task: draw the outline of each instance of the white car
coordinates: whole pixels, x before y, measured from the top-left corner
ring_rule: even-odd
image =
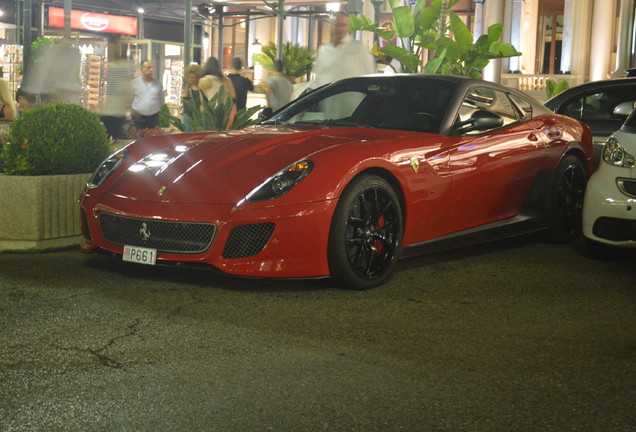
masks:
[[[636,248],[636,109],[629,116],[619,131],[609,137],[602,151],[599,165],[597,171],[590,177],[584,198],[583,213],[583,233],[593,247],[598,246],[610,246],[626,248]]]

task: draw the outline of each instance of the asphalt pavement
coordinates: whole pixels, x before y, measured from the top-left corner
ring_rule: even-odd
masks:
[[[373,291],[353,292],[333,288],[328,281],[251,280],[228,277],[205,271],[133,265],[100,255],[85,255],[74,249],[43,253],[0,254],[0,432],[67,431],[378,431],[615,432],[636,430],[636,254],[624,254],[614,261],[593,260],[582,253],[582,244],[557,246],[525,239],[476,247],[400,262],[393,281]]]

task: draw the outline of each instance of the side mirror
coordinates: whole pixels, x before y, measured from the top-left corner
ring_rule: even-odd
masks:
[[[270,107],[266,107],[261,110],[258,115],[258,119],[261,121],[264,121],[272,117],[273,113],[273,109]]]
[[[485,130],[497,128],[503,126],[503,118],[499,117],[482,117],[473,119],[473,130]]]
[[[454,131],[459,134],[463,134],[474,131],[483,131],[497,128],[503,126],[503,118],[494,114],[486,116],[475,116],[468,119],[458,124]]]
[[[613,115],[616,116],[621,117],[625,117],[629,116],[636,106],[636,101],[627,101],[622,103],[621,103],[616,106],[613,111]]]

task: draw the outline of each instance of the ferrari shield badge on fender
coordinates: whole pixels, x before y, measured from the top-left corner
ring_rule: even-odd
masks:
[[[162,195],[165,191],[168,188],[165,186],[163,186],[158,190],[157,195]]]
[[[410,159],[410,163],[415,173],[417,173],[419,168],[419,158],[414,156]]]

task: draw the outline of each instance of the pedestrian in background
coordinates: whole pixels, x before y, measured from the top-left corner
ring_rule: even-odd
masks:
[[[17,115],[16,107],[7,82],[4,79],[0,78],[0,120],[7,120],[11,121],[16,119]]]
[[[274,61],[274,69],[269,77],[262,83],[258,87],[264,90],[267,96],[268,106],[274,111],[276,111],[290,102],[293,90],[293,86],[291,82],[284,74],[284,69],[283,62],[278,59]]]
[[[237,110],[240,110],[246,107],[247,95],[248,91],[254,91],[254,86],[251,80],[241,75],[241,71],[243,68],[243,62],[239,57],[235,57],[232,61],[232,68],[228,76],[232,83],[236,94],[235,102]]]
[[[127,113],[131,110],[132,96],[132,92],[131,81],[134,75],[134,67],[122,54],[122,46],[117,39],[111,39],[108,43],[108,60],[106,69],[105,80],[106,84],[104,96],[100,103],[99,109],[100,119],[105,126],[108,136],[115,140],[122,137],[122,128],[126,119]]]
[[[321,45],[318,50],[313,71],[316,77],[314,82],[309,84],[312,89],[342,79],[376,72],[376,64],[373,57],[363,43],[352,38],[348,31],[349,19],[346,13],[339,11],[331,24],[332,39],[331,43]]]
[[[235,90],[230,79],[224,76],[218,61],[215,57],[210,57],[206,62],[203,73],[204,76],[199,80],[199,86],[209,101],[218,91],[222,85],[226,87],[229,96],[234,100],[236,96]]]
[[[34,95],[27,93],[24,87],[20,87],[16,93],[16,101],[17,113],[18,117],[21,113],[28,111],[33,108],[35,103],[35,99]]]
[[[193,114],[188,106],[183,102],[188,101],[193,103],[194,109],[202,111],[203,107],[202,104],[208,101],[198,84],[203,72],[202,68],[198,65],[189,65],[184,69],[185,81],[182,97],[182,117],[186,132],[190,132],[194,129],[190,126],[190,121],[193,117]]]
[[[140,65],[141,75],[135,78],[131,81],[133,90],[132,113],[133,122],[137,130],[150,129],[157,127],[159,124],[159,113],[164,103],[164,91],[161,83],[153,77],[154,72],[153,63],[149,60],[143,60]]]

